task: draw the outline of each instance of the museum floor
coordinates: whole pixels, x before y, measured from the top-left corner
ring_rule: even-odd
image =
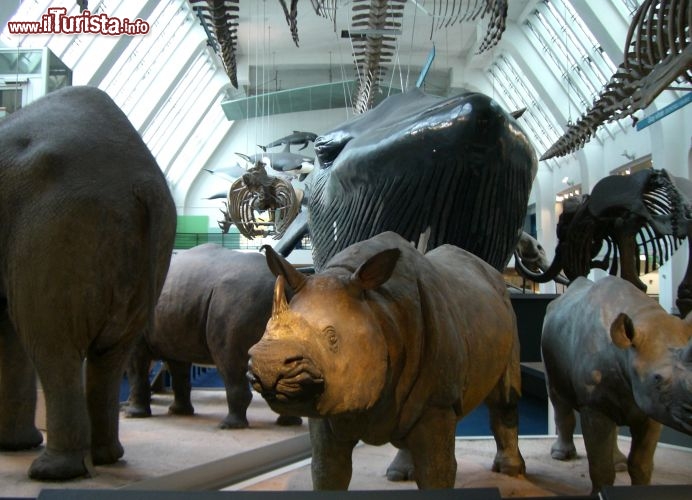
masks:
[[[124,459],[114,465],[96,467],[95,477],[63,483],[42,483],[28,480],[26,474],[29,465],[41,450],[0,454],[0,498],[37,498],[42,489],[178,489],[179,471],[189,471],[188,475],[203,479],[208,461],[222,468],[248,460],[248,452],[276,443],[306,442],[306,425],[296,428],[280,428],[273,424],[275,416],[256,395],[247,414],[252,428],[237,431],[221,430],[215,426],[225,414],[225,393],[221,390],[194,390],[193,399],[197,414],[191,417],[169,416],[166,411],[172,397],[166,394],[155,394],[152,410],[155,416],[147,419],[121,419],[121,440],[125,449]],[[456,455],[459,464],[456,483],[457,488],[497,487],[503,497],[538,497],[560,495],[588,495],[590,487],[583,445],[580,438],[577,443],[580,458],[570,462],[560,462],[549,459],[550,437],[521,437],[520,446],[527,465],[527,476],[512,479],[489,471],[494,452],[494,441],[490,438],[458,438]],[[415,483],[390,483],[384,476],[384,471],[396,452],[391,446],[376,447],[361,445],[354,451],[354,468],[351,490],[370,490],[415,489]],[[309,459],[305,459],[290,466],[230,485],[224,489],[283,491],[311,489]],[[660,444],[656,454],[653,484],[692,484],[692,452],[686,449]],[[626,472],[618,472],[616,485],[628,485],[629,480]],[[629,443],[624,437],[619,444],[625,451]]]

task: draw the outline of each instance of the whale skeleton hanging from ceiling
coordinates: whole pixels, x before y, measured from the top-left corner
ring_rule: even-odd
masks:
[[[371,108],[383,77],[386,73],[385,64],[390,63],[396,52],[398,35],[401,31],[401,23],[406,0],[352,0],[351,34],[361,32],[361,36],[351,37],[358,83],[353,101],[355,113],[361,113]],[[471,22],[488,17],[488,23],[485,35],[476,53],[481,54],[496,45],[505,29],[507,10],[507,0],[432,0],[431,40],[436,30],[450,27],[462,22]],[[209,44],[220,56],[233,87],[238,88],[236,56],[239,12],[239,0],[189,0],[208,36]],[[297,0],[277,0],[283,9],[295,46],[299,44],[297,20]],[[330,19],[336,29],[337,0],[311,0],[314,11],[319,16]]]
[[[632,114],[644,109],[664,90],[673,82],[692,84],[692,44],[690,38],[690,25],[692,18],[692,2],[688,0],[645,0],[635,14],[629,28],[625,44],[624,60],[589,109],[573,124],[569,124],[567,131],[542,155],[541,160],[569,154],[583,147],[603,124],[631,116],[635,125],[638,120]]]
[[[239,0],[189,0],[190,3],[207,35],[209,45],[221,58],[226,72],[233,86],[238,89],[236,53],[237,49],[237,34],[239,14]]]
[[[391,62],[397,51],[397,37],[401,32],[402,20],[406,0],[353,0],[350,36],[352,43],[358,83],[354,100],[354,113],[362,113],[371,108],[382,81],[387,72],[385,64]],[[507,0],[434,0],[432,4],[431,40],[436,29],[447,28],[461,22],[475,21],[489,15],[489,20],[485,36],[476,54],[482,53],[496,45],[505,29],[507,10]],[[316,13],[336,21],[336,0],[312,0]]]

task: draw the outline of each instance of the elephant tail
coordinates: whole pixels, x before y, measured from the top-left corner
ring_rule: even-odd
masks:
[[[147,281],[144,299],[147,307],[147,329],[152,332],[155,308],[167,274],[173,249],[176,229],[176,209],[171,195],[164,182],[163,186],[158,182],[149,181],[137,184],[134,188],[134,195],[140,208],[140,216],[142,235],[142,243],[145,247],[141,249],[145,262],[144,275]]]

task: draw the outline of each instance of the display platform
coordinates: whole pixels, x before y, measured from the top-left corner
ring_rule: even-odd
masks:
[[[251,428],[243,430],[220,430],[217,425],[226,413],[224,390],[194,390],[192,398],[197,412],[195,416],[170,416],[166,413],[173,396],[156,394],[152,405],[153,417],[146,419],[120,419],[121,439],[126,453],[121,461],[111,466],[98,466],[94,477],[61,483],[31,481],[27,477],[28,466],[41,450],[0,454],[0,498],[99,498],[106,500],[119,491],[122,499],[156,498],[154,489],[188,491],[185,499],[226,498],[230,496],[197,496],[188,490],[212,486],[228,492],[258,492],[249,498],[270,498],[259,492],[303,492],[312,490],[309,457],[250,479],[246,474],[253,466],[252,461],[277,444],[278,455],[289,455],[308,445],[306,423],[298,428],[282,428],[274,425],[275,415],[256,394],[248,413]],[[495,445],[491,436],[458,438],[456,446],[458,469],[455,488],[473,489],[496,488],[503,498],[537,498],[557,495],[588,498],[590,484],[582,439],[577,439],[578,459],[567,462],[553,461],[548,454],[553,438],[540,436],[520,437],[520,447],[526,462],[527,475],[513,479],[490,471]],[[389,445],[378,447],[359,445],[354,451],[354,470],[350,490],[367,492],[417,490],[414,482],[392,483],[385,478],[385,470],[397,451]],[[692,485],[692,450],[660,444],[655,457],[654,485]],[[224,483],[214,469],[223,473],[236,472],[235,481],[225,486],[213,486]],[[616,486],[630,485],[627,473],[618,472]],[[620,445],[625,451],[629,445],[628,438],[620,438]],[[83,490],[91,490],[92,496],[83,496]],[[657,495],[656,499],[665,500],[665,496]]]

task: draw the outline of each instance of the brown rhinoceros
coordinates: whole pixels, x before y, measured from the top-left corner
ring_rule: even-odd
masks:
[[[473,254],[448,244],[423,255],[396,233],[387,232],[348,247],[334,256],[317,276],[304,277],[268,246],[266,255],[269,267],[278,277],[275,285],[273,312],[262,339],[250,351],[250,380],[276,412],[309,417],[313,451],[312,472],[314,489],[347,489],[352,473],[351,451],[359,440],[376,446],[389,442],[401,449],[392,467],[403,470],[414,467],[418,487],[453,488],[456,473],[455,432],[457,421],[484,401],[489,405],[491,425],[498,446],[492,469],[512,475],[523,473],[526,467],[518,448],[517,403],[520,393],[519,343],[514,313],[501,274]],[[284,291],[285,282],[296,292],[288,305]]]
[[[549,395],[555,411],[557,438],[551,449],[552,458],[564,460],[577,456],[572,436],[576,423],[573,409],[579,410],[593,493],[608,485],[612,485],[615,477],[614,458],[619,454],[616,447],[617,425],[629,425],[632,437],[627,467],[633,484],[649,484],[653,468],[653,458],[662,423],[688,434],[692,434],[692,353],[690,316],[684,320],[669,314],[654,300],[625,280],[610,276],[596,282],[580,277],[571,284],[564,295],[549,304],[545,317],[541,344]]]

